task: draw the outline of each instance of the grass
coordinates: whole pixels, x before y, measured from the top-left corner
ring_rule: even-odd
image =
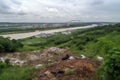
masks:
[[[24,67],[12,66],[9,62],[9,60],[7,60],[3,63],[4,62],[0,62],[0,80],[32,80],[33,76],[34,78],[34,73],[35,69],[31,67]]]
[[[23,52],[24,51],[30,51],[42,49],[38,46],[34,46],[24,45],[23,47],[18,49],[17,51]]]
[[[0,73],[0,80],[32,80],[33,76],[34,76],[33,71],[34,73],[34,70],[30,68],[26,68],[14,67],[10,67],[12,68],[7,68],[2,71],[2,73]]]
[[[97,56],[101,56],[105,57],[104,56],[107,52],[110,49],[114,47],[115,47],[119,48],[120,46],[120,31],[119,33],[120,29],[120,24],[115,24],[117,25],[114,25],[110,26],[112,25],[98,27],[89,29],[78,30],[72,33],[73,34],[66,35],[59,33],[58,33],[55,35],[45,38],[37,38],[35,37],[27,38],[20,41],[24,44],[24,47],[20,49],[20,51],[24,51],[39,50],[37,49],[41,50],[51,47],[55,46],[53,47],[67,48],[78,55],[79,56],[80,54],[84,54],[86,56],[90,58],[95,58]]]

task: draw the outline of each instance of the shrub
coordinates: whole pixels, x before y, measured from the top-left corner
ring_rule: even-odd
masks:
[[[17,50],[17,48],[19,48],[23,46],[19,41],[15,40],[11,40],[7,38],[0,37],[0,52],[13,52]]]
[[[104,56],[104,55],[108,53],[110,49],[112,49],[114,46],[114,42],[113,42],[110,40],[108,40],[104,38],[100,38],[98,42],[95,44],[94,49],[95,54],[99,54]]]
[[[120,49],[115,49],[111,51],[106,55],[105,60],[103,64],[98,71],[99,79],[100,80],[120,80],[120,75],[119,77],[120,73]]]

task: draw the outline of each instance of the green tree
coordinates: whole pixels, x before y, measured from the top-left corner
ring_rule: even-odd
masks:
[[[21,44],[22,43],[17,40],[11,40],[8,38],[6,38],[0,37],[0,52],[13,52],[17,50],[17,48],[23,47],[23,45]]]

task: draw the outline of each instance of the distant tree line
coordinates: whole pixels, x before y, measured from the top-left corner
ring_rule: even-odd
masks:
[[[0,37],[0,53],[3,52],[13,52],[17,50],[18,48],[23,47],[23,46],[24,45],[17,40],[13,40],[15,39],[11,40],[8,38],[6,38]]]

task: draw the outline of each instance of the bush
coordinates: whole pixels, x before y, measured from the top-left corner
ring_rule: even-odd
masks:
[[[108,40],[104,38],[100,38],[98,42],[95,44],[94,49],[94,53],[97,54],[102,55],[103,56],[109,52],[109,50],[113,48],[114,46],[114,42],[113,42],[110,40]]]
[[[5,61],[5,63],[4,63],[0,61],[0,74],[1,74],[3,70],[7,68],[11,67],[13,66],[9,64],[9,60],[7,58]]]
[[[7,38],[0,37],[0,52],[13,52],[17,50],[17,48],[19,48],[23,46],[19,41],[15,40],[11,40]]]
[[[4,47],[0,44],[0,52],[3,52],[4,51]]]
[[[120,75],[119,77],[120,73],[120,49],[115,49],[111,51],[110,51],[108,55],[107,53],[105,60],[103,64],[98,71],[99,79],[100,80],[120,80]]]

